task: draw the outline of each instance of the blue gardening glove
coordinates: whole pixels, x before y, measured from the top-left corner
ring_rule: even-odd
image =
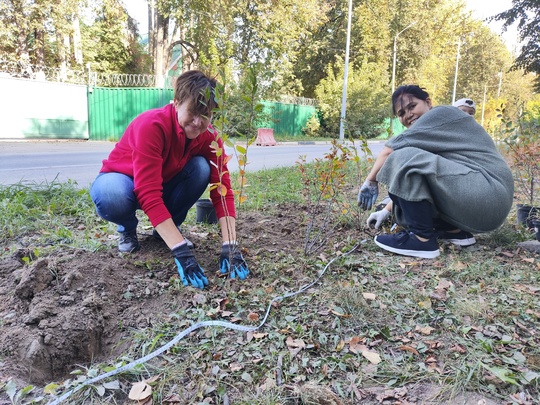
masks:
[[[231,279],[238,278],[242,280],[246,279],[249,274],[249,270],[246,262],[241,254],[239,246],[235,243],[225,243],[222,247],[221,254],[219,260],[219,265],[221,273],[225,274],[229,273]]]
[[[378,181],[372,181],[366,180],[361,187],[358,196],[358,204],[361,208],[365,210],[369,210],[375,203],[379,193],[378,188]]]
[[[180,278],[184,286],[188,286],[188,281],[194,287],[202,289],[209,283],[204,273],[204,271],[197,262],[192,252],[187,243],[185,243],[171,250],[177,265]]]

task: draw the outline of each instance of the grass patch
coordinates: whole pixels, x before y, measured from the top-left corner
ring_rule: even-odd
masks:
[[[295,291],[316,279],[330,259],[339,256],[321,280],[302,294],[275,302],[266,325],[254,335],[221,328],[204,328],[192,333],[160,357],[75,394],[70,400],[80,404],[125,402],[132,383],[148,379],[154,403],[278,404],[331,403],[355,404],[404,403],[475,403],[486,398],[498,403],[535,403],[540,401],[540,339],[537,328],[540,317],[540,273],[539,256],[519,249],[515,244],[528,236],[514,225],[512,217],[497,231],[479,236],[475,249],[460,249],[444,245],[441,256],[435,260],[422,260],[387,254],[375,247],[355,204],[358,185],[358,166],[350,164],[345,169],[346,186],[340,189],[342,206],[328,218],[338,224],[336,232],[317,253],[302,255],[303,233],[309,220],[309,204],[307,185],[296,168],[278,168],[248,174],[247,200],[239,207],[238,222],[242,224],[244,244],[252,275],[243,282],[233,282],[215,275],[213,250],[219,238],[216,226],[195,225],[194,209],[190,211],[186,223],[213,243],[196,248],[198,258],[208,253],[207,272],[214,285],[203,292],[185,287],[169,276],[158,276],[171,266],[169,252],[149,251],[146,256],[125,257],[122,263],[132,263],[137,269],[124,294],[111,304],[139,308],[132,324],[122,317],[116,326],[122,354],[103,362],[74,367],[77,374],[57,381],[55,397],[81,382],[141,357],[162,346],[187,327],[202,320],[234,321],[238,324],[257,326],[272,298]],[[107,238],[115,233],[115,226],[98,219],[87,190],[76,189],[73,184],[0,187],[1,227],[0,246],[3,258],[11,257],[20,249],[39,252],[35,256],[51,258],[72,247],[93,252],[102,251],[103,266],[114,253],[115,243]],[[44,404],[53,397],[41,387],[33,387],[34,401]],[[99,297],[110,276],[95,293],[91,285],[85,284],[85,297]],[[0,395],[15,391],[6,381],[0,381]],[[60,260],[56,260],[59,281],[65,283]],[[151,231],[149,223],[141,216],[141,229]],[[313,165],[307,165],[308,178],[317,173]],[[120,274],[124,269],[114,267],[109,274]],[[2,327],[7,329],[11,318],[4,317]],[[343,254],[359,243],[359,247],[351,254]],[[27,257],[27,270],[36,259]]]

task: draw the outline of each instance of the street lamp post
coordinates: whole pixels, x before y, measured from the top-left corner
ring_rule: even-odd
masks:
[[[344,72],[344,80],[342,96],[342,101],[341,114],[340,125],[339,140],[342,141],[344,140],[344,135],[346,112],[347,89],[348,73],[349,56],[350,36],[351,27],[352,11],[352,0],[349,0],[348,11],[348,23],[347,27],[346,50]]]
[[[458,70],[460,55],[461,40],[459,38],[458,40],[457,47],[457,51],[455,68],[454,83],[453,87],[452,104],[455,102],[456,96],[457,81],[458,75]]]
[[[398,36],[406,30],[410,28],[418,22],[414,21],[407,26],[395,35],[393,45],[393,57],[392,78],[392,94],[394,93],[395,89],[396,64],[397,46],[397,40]],[[393,120],[391,117],[390,122],[390,134],[392,137],[393,133]]]

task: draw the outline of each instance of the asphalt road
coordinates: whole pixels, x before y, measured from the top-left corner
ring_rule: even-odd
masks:
[[[114,146],[114,142],[92,141],[0,141],[0,185],[49,183],[53,181],[66,182],[70,180],[82,188],[88,187],[100,170],[102,160],[106,158]],[[292,142],[279,144],[275,146],[259,146],[251,145],[248,150],[248,171],[254,171],[286,166],[294,166],[301,155],[305,155],[308,162],[312,161],[316,158],[322,158],[331,148],[331,143],[301,144]],[[383,142],[369,142],[373,154],[377,155],[383,147]],[[238,170],[237,160],[233,157],[228,165],[230,171],[234,172]]]

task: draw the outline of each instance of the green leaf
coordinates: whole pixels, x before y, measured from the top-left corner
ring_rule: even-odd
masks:
[[[252,383],[253,381],[253,379],[249,373],[245,372],[244,372],[241,377],[243,380],[249,383]]]
[[[106,390],[104,386],[102,385],[98,385],[100,386],[96,386],[95,388],[99,396],[103,397],[105,393]]]
[[[236,145],[236,147],[235,147],[238,152],[242,154],[246,154],[247,151],[246,148],[241,145]]]
[[[516,362],[516,363],[520,364],[524,364],[526,363],[526,359],[524,355],[520,352],[519,353],[518,351],[514,353],[513,357]]]
[[[114,381],[107,382],[103,384],[103,386],[105,389],[112,390],[118,390],[120,389],[120,385],[118,380],[114,380]]]
[[[519,385],[518,381],[516,381],[513,377],[513,373],[509,370],[505,368],[495,367],[490,367],[484,364],[482,364],[484,368],[485,368],[502,381],[505,382],[515,385]]]
[[[13,403],[14,398],[16,394],[17,390],[16,384],[11,380],[5,385],[5,391]]]
[[[59,386],[58,384],[54,383],[50,383],[44,387],[43,392],[45,394],[56,394],[56,390]]]
[[[540,374],[537,373],[532,371],[529,371],[522,375],[522,376],[524,380],[528,383],[530,383],[534,380],[538,378],[540,375]]]

